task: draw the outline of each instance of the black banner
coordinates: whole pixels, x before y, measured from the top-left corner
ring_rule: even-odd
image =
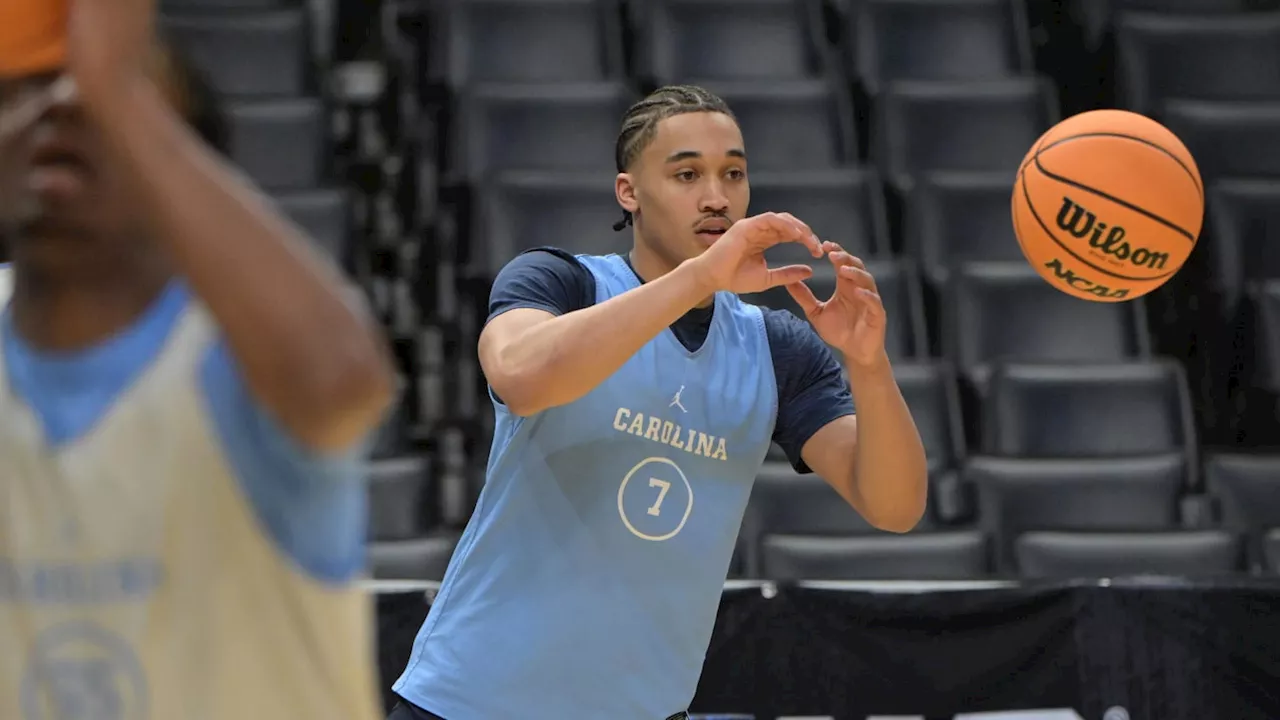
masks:
[[[1000,587],[919,591],[762,586],[725,591],[692,711],[696,713],[745,713],[764,720],[785,716],[830,717],[843,720],[891,715],[944,720],[965,713],[1071,709],[1087,720],[1274,720],[1280,717],[1280,585],[1260,583],[1225,586],[1135,582]],[[425,595],[418,593],[379,595],[380,652],[384,684],[389,687],[402,669],[425,610]]]

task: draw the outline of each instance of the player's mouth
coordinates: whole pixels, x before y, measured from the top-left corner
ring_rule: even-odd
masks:
[[[32,152],[27,178],[28,188],[42,198],[52,200],[67,199],[82,192],[92,168],[79,151],[67,143],[52,139],[37,142]]]
[[[721,218],[717,218],[704,221],[696,226],[695,233],[708,244],[714,243],[717,239],[728,231],[732,224],[729,220]]]

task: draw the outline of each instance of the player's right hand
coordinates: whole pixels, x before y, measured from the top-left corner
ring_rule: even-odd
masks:
[[[767,289],[806,280],[813,274],[809,265],[791,265],[775,268],[769,268],[764,256],[765,249],[784,242],[795,242],[804,245],[816,259],[823,256],[821,243],[807,225],[788,213],[774,213],[770,212],[744,219],[735,223],[700,256],[689,262],[694,264],[700,277],[712,292],[724,290],[738,294],[760,292]]]

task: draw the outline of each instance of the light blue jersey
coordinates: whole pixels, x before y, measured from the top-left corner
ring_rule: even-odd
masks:
[[[410,663],[393,689],[407,700],[448,720],[564,719],[659,720],[686,709],[695,693],[727,572],[753,480],[768,450],[777,412],[778,392],[761,311],[729,293],[718,293],[709,337],[697,351],[689,352],[667,328],[586,397],[528,418],[517,417],[496,401],[497,423],[485,486],[428,619],[417,636]],[[637,287],[640,283],[621,256],[579,256],[596,280],[597,303]]]

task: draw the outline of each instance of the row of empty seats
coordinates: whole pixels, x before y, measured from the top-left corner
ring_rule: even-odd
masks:
[[[796,475],[784,464],[768,463],[757,477],[730,576],[776,579],[963,579],[1000,575],[1038,576],[1141,574],[1202,575],[1244,571],[1280,573],[1280,456],[1217,455],[1206,460],[1207,494],[1199,496],[1204,514],[1188,518],[1183,484],[1184,462],[1177,454],[1105,462],[976,457],[962,470],[963,481],[978,496],[980,509],[976,522],[953,528],[927,518],[918,530],[904,537],[875,533],[820,478]],[[377,577],[440,580],[458,537],[451,532],[428,532],[410,513],[421,510],[426,477],[406,466],[386,464],[375,469],[372,495],[377,531],[370,558]]]

